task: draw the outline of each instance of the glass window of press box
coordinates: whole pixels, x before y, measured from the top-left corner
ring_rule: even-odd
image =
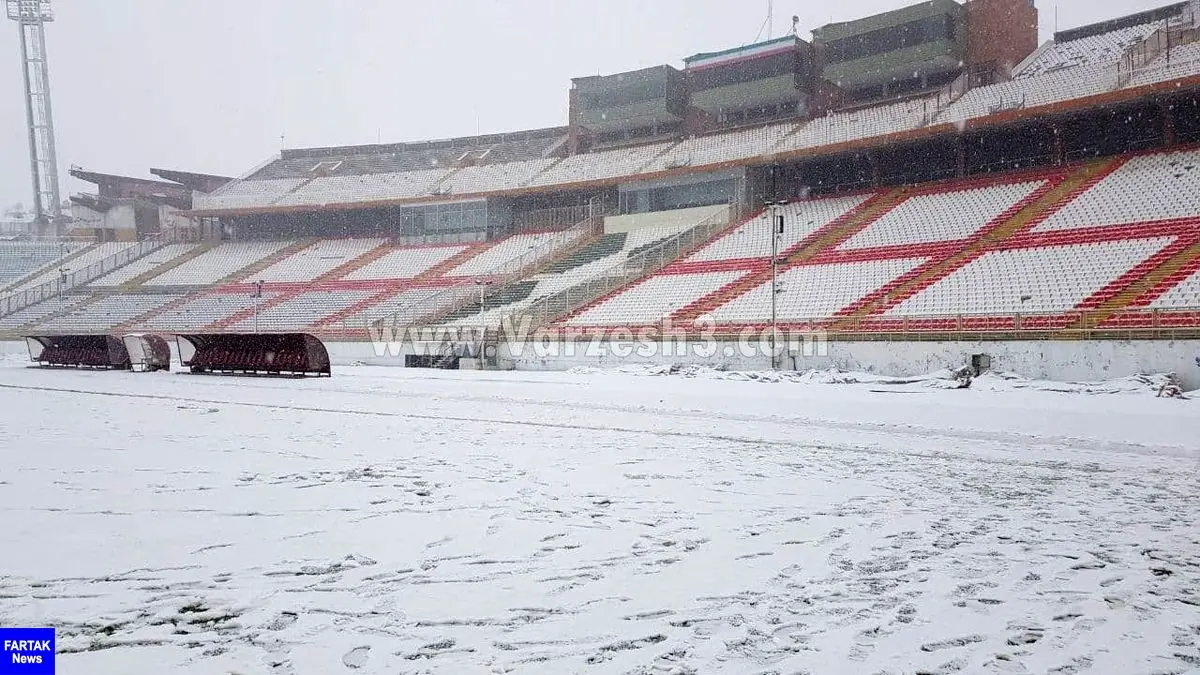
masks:
[[[401,210],[400,219],[401,233],[406,236],[472,233],[487,233],[487,208],[486,201],[476,202],[435,204],[415,207],[407,207]]]
[[[734,177],[686,184],[648,187],[637,186],[621,187],[619,195],[619,209],[621,214],[626,215],[732,203],[736,197],[737,181]]]

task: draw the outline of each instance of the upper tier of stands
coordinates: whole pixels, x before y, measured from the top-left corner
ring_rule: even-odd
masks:
[[[212,210],[318,206],[497,192],[620,179],[687,167],[699,168],[733,162],[753,162],[769,156],[909,131],[932,125],[957,124],[1010,110],[1032,108],[1132,87],[1200,74],[1200,41],[1173,47],[1124,77],[1118,68],[1126,53],[1164,25],[1149,23],[1068,41],[1046,44],[1019,66],[1012,81],[974,88],[958,96],[958,90],[826,114],[806,121],[778,123],[681,139],[593,151],[565,157],[566,129],[558,129],[426,143],[287,151],[263,168],[210,194],[196,196],[195,209]]]
[[[1161,22],[1154,22],[1131,27],[1069,41],[1050,43],[1033,55],[1013,76],[1019,79],[1031,78],[1061,70],[1082,66],[1090,66],[1117,62],[1130,47],[1140,42],[1163,26]]]
[[[480,164],[497,164],[541,159],[547,157],[565,143],[567,131],[564,127],[525,132],[425,142],[285,151],[280,158],[253,173],[249,178],[254,181],[277,179],[308,179],[319,163],[331,169],[335,164],[338,173],[344,175],[358,175],[406,172]]]

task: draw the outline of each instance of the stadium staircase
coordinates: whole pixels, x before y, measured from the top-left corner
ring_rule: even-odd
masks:
[[[440,317],[440,322],[448,322],[468,318],[482,312],[486,309],[497,309],[527,299],[539,282],[535,280],[522,280],[502,287],[484,296],[482,306],[479,300],[470,301],[447,314]]]
[[[1156,297],[1192,274],[1200,263],[1200,233],[1193,233],[1179,237],[1165,248],[1133,268],[1079,305],[1076,309],[1087,311],[1075,324],[1064,331],[1066,335],[1099,327],[1110,318],[1124,310],[1147,305]]]
[[[298,241],[264,258],[223,278],[214,284],[184,295],[178,299],[126,322],[116,327],[116,331],[127,330],[132,326],[140,325],[159,315],[173,310],[205,294],[214,288],[234,283],[238,280],[248,278],[305,249],[317,243],[319,239],[313,238],[306,238]],[[193,256],[186,256],[177,263],[182,264]],[[206,247],[195,255],[197,256],[210,249]],[[219,246],[219,242],[212,247]]]
[[[615,254],[622,250],[628,237],[628,232],[602,234],[599,239],[587,244],[582,248],[552,264],[544,271],[547,273],[560,274]],[[636,254],[632,251],[630,255]]]
[[[390,243],[385,243],[317,277],[312,283],[318,283],[342,279],[348,275],[377,260],[392,252],[395,247]]]
[[[58,311],[26,323],[16,329],[19,331],[34,326],[49,323],[87,307],[95,303],[108,296],[108,294],[97,294],[89,296],[81,302],[69,306],[63,309]]]
[[[957,251],[946,251],[838,312],[832,330],[852,330],[864,318],[880,314],[922,291],[970,263],[1015,235],[1031,230],[1072,200],[1095,185],[1116,170],[1124,161],[1106,159],[1089,163],[1060,176],[1003,213],[960,246]]]
[[[325,317],[313,324],[314,329],[319,331],[323,329],[337,329],[342,322],[351,317],[364,312],[372,307],[385,301],[397,294],[403,289],[403,284],[388,283],[387,287],[381,287],[378,293],[351,305],[340,311]]]
[[[908,198],[908,188],[897,188],[872,197],[858,207],[841,216],[781,253],[784,264],[779,267],[779,271],[811,260],[823,251],[836,247],[883,216]],[[754,271],[680,309],[671,317],[673,322],[686,325],[769,281],[772,273],[769,260],[756,262]]]
[[[0,292],[18,288],[44,275],[49,271],[66,266],[73,260],[83,255],[94,247],[94,245],[84,246],[77,250],[67,255],[39,268],[34,270],[20,279],[15,280],[4,286],[0,287]]]
[[[440,278],[480,254],[497,245],[500,241],[489,241],[470,246],[457,254],[428,269],[413,279],[410,285],[419,286],[428,285],[432,281]]]
[[[294,255],[318,243],[319,238],[308,238],[297,241],[293,244],[278,251],[218,281],[214,286],[219,286],[234,283],[244,279],[246,284],[253,282],[253,276]]]
[[[147,282],[211,250],[217,246],[218,242],[210,242],[196,247],[190,251],[131,279],[119,286],[119,292],[127,292],[135,290]]]

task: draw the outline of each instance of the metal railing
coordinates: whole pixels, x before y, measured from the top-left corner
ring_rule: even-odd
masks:
[[[0,316],[6,316],[37,303],[60,295],[72,289],[92,281],[153,252],[166,245],[166,241],[160,238],[150,238],[139,242],[108,257],[80,269],[61,274],[52,280],[27,289],[15,291],[0,299]]]
[[[519,313],[522,326],[532,330],[539,328],[609,293],[650,275],[696,250],[730,225],[731,219],[739,217],[740,213],[731,209],[714,213],[694,226],[626,259],[593,277],[574,286],[536,301]]]
[[[1187,62],[1173,61],[1170,56],[1172,50],[1200,39],[1200,30],[1190,27],[1170,26],[1157,30],[1143,40],[1129,47],[1117,64],[1118,89],[1129,86],[1137,75],[1173,68]],[[1164,53],[1168,56],[1165,63],[1151,66]]]
[[[364,318],[359,320],[345,319],[331,327],[347,333],[358,331],[363,335],[371,325],[390,322],[400,326],[414,326],[424,324],[468,304],[477,295],[482,284],[489,286],[494,290],[521,279],[572,248],[579,245],[597,235],[602,228],[602,218],[589,216],[568,229],[554,234],[537,246],[488,270],[481,274],[468,277],[404,307],[389,317]]]
[[[561,207],[542,209],[514,215],[514,232],[522,232],[553,230],[573,226],[595,215],[594,200],[593,204],[577,206]]]

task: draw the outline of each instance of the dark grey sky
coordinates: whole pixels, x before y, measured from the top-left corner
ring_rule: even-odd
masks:
[[[73,163],[94,170],[144,176],[151,165],[236,176],[269,157],[283,142],[290,147],[430,139],[565,124],[569,78],[669,63],[678,66],[684,56],[751,43],[766,17],[767,0],[449,0],[434,3],[412,0],[56,0],[57,21],[48,30],[52,91],[62,173]],[[0,28],[0,206],[31,201],[16,26],[7,20]],[[823,23],[852,19],[910,4],[904,0],[775,0],[775,36],[788,31],[792,14],[800,14],[802,34]],[[1169,0],[1058,0],[1058,23],[1062,29],[1168,4]],[[1043,40],[1055,30],[1055,1],[1038,0]],[[64,195],[90,186],[65,181]]]

